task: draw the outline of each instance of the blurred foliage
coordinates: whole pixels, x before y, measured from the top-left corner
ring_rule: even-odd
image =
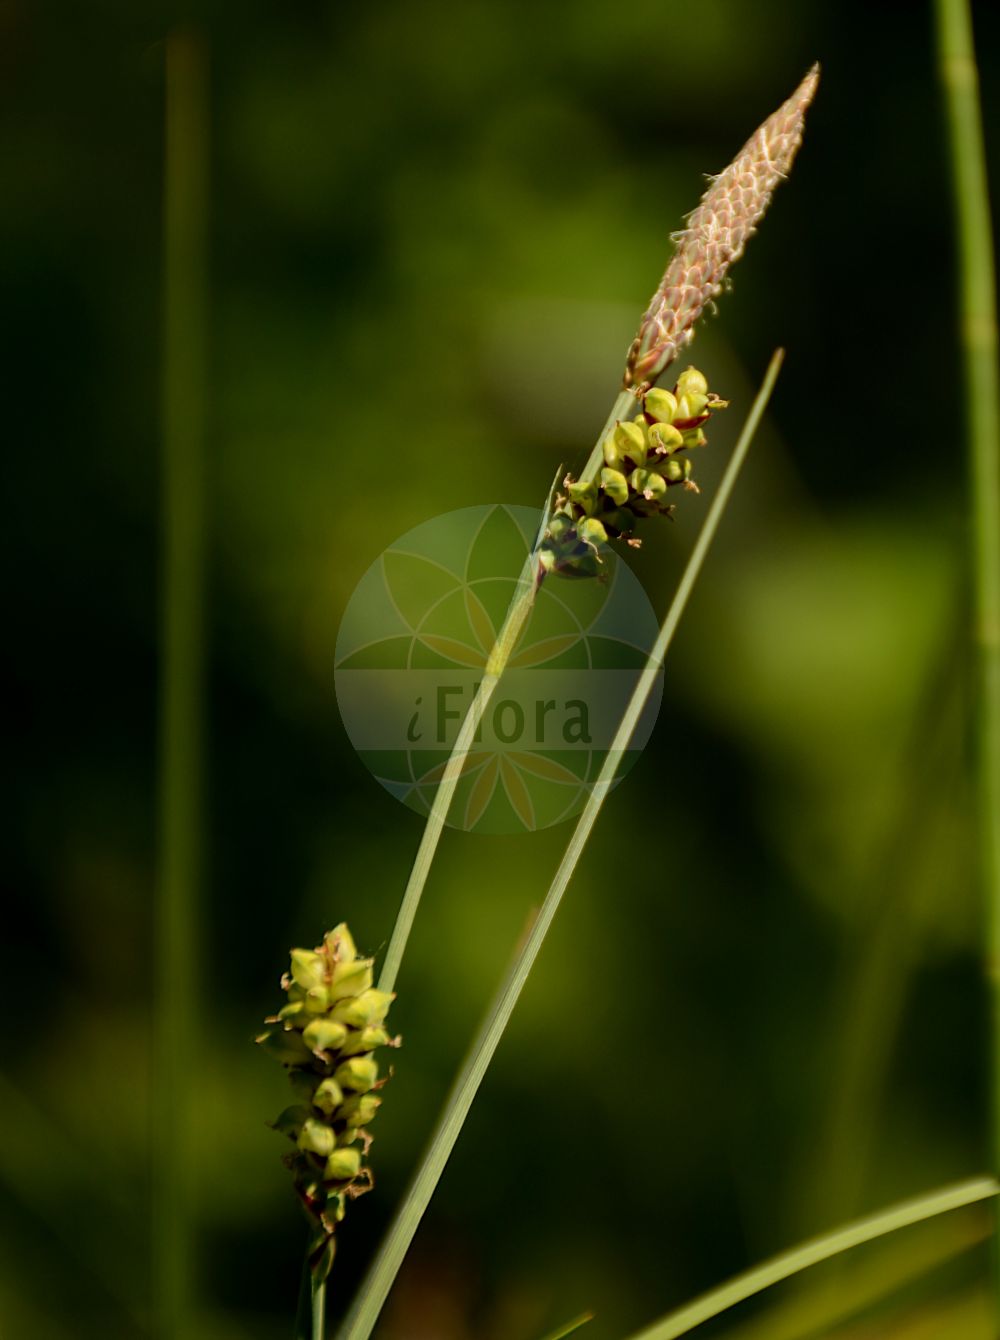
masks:
[[[790,351],[775,401],[667,669],[663,721],[597,833],[391,1300],[381,1333],[399,1340],[529,1340],[589,1306],[588,1340],[619,1336],[761,1256],[850,1215],[983,1167],[982,999],[969,849],[963,489],[949,220],[928,12],[905,3],[637,0],[626,9],[596,0],[241,4],[218,0],[183,14],[163,5],[4,2],[0,10],[5,178],[0,266],[5,293],[8,786],[0,1123],[0,1331],[46,1339],[145,1335],[148,1278],[149,948],[155,857],[162,35],[179,18],[200,23],[212,48],[210,704],[202,991],[208,1008],[198,1075],[204,1337],[266,1340],[289,1333],[305,1232],[266,1126],[282,1086],[249,1043],[288,952],[346,916],[365,947],[384,945],[421,826],[353,757],[338,716],[331,669],[338,621],[356,581],[393,538],[434,513],[489,500],[540,505],[558,463],[580,464],[614,396],[625,348],[667,256],[667,239],[703,187],[818,56],[825,71],[800,160],[697,346],[698,364],[734,403],[669,534],[650,538],[633,566],[662,610],[759,375],[776,343]],[[448,833],[405,962],[393,1019],[406,1038],[374,1151],[379,1191],[359,1204],[338,1255],[331,1309],[341,1311],[394,1205],[478,1017],[569,831],[512,838]],[[898,1262],[883,1273],[890,1303],[857,1284],[859,1317],[829,1314],[829,1282],[804,1281],[807,1309],[788,1336],[987,1336],[978,1247],[916,1282]],[[977,5],[986,126],[1000,124],[998,13]],[[363,461],[394,485],[378,505],[343,507],[344,467]],[[614,963],[615,990],[594,991],[595,961]],[[616,850],[601,839],[634,823],[636,841]]]

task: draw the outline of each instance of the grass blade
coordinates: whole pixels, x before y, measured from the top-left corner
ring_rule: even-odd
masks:
[[[545,1337],[545,1340],[564,1340],[594,1318],[594,1313],[586,1312],[567,1323]]]
[[[843,1254],[837,1259],[842,1268],[835,1273],[828,1270],[814,1288],[789,1288],[765,1308],[757,1309],[751,1319],[734,1321],[719,1333],[721,1340],[803,1340],[833,1334],[842,1335],[841,1326],[855,1322],[917,1282],[926,1282],[949,1262],[989,1239],[992,1233],[992,1207],[986,1201],[953,1214],[938,1216],[904,1234],[883,1238],[877,1251]]]
[[[746,1299],[806,1269],[865,1243],[941,1214],[994,1197],[1000,1192],[1000,1185],[991,1178],[979,1178],[954,1185],[902,1203],[811,1240],[736,1277],[723,1286],[709,1292],[648,1328],[632,1336],[629,1340],[674,1340]]]
[[[340,1332],[340,1340],[368,1340],[456,1141],[481,1083],[519,998],[614,780],[617,767],[639,719],[688,600],[777,377],[783,356],[780,350],[775,353],[696,542],[668,612],[562,858],[541,909],[496,996],[450,1094],[423,1159],[375,1261],[361,1287],[357,1301]]]
[[[971,549],[976,677],[977,799],[979,835],[979,874],[986,912],[986,960],[991,1004],[991,1147],[994,1172],[1000,1172],[1000,390],[993,244],[977,72],[968,0],[936,0],[938,58],[947,117],[960,277],[960,325],[972,508]],[[997,1283],[1000,1288],[1000,1258],[995,1258]]]
[[[203,664],[203,570],[204,562],[203,445],[205,414],[205,252],[207,177],[206,60],[199,37],[178,31],[166,42],[166,121],[164,217],[162,674],[159,710],[159,873],[155,919],[153,1198],[154,1288],[158,1335],[167,1340],[191,1335],[193,1244],[193,1176],[191,1166],[191,1116],[187,1097],[195,1035],[195,948],[201,839],[201,723]]]

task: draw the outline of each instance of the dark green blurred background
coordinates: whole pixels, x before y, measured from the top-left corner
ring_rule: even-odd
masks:
[[[156,845],[163,37],[180,18],[197,21],[210,47],[209,641],[201,1053],[197,1074],[203,1338],[251,1340],[290,1336],[304,1231],[268,1121],[286,1101],[284,1080],[251,1046],[288,952],[346,916],[363,947],[384,947],[421,823],[380,788],[350,751],[333,692],[333,649],[341,613],[359,576],[393,538],[437,512],[481,502],[539,503],[559,462],[580,463],[614,398],[626,345],[667,258],[669,234],[740,145],[818,57],[825,72],[799,161],[692,355],[733,406],[698,463],[702,488],[633,563],[662,611],[773,346],[789,350],[775,399],[667,667],[663,713],[647,754],[612,798],[390,1301],[380,1334],[400,1340],[531,1340],[585,1307],[598,1311],[587,1340],[614,1340],[751,1261],[855,1214],[985,1168],[979,925],[971,866],[964,477],[949,199],[929,6],[837,0],[632,0],[212,4],[194,12],[112,0],[46,5],[7,0],[0,7],[4,183],[0,251],[4,296],[8,777],[0,1117],[0,1332],[6,1340],[145,1336],[148,1304],[151,971]],[[394,1020],[406,1039],[376,1132],[377,1193],[353,1207],[338,1258],[330,1308],[342,1309],[384,1226],[530,907],[540,901],[569,828],[513,838],[447,834],[403,968]],[[989,1337],[981,1246],[986,1217],[969,1213],[863,1254],[704,1333],[805,1336]],[[976,5],[986,127],[1000,125],[1000,14]],[[868,1271],[888,1300],[833,1326]],[[768,1310],[791,1300],[804,1310],[784,1331]],[[390,487],[376,502],[352,483],[367,472]]]

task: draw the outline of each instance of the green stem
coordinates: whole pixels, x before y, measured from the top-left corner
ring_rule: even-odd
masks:
[[[302,1266],[294,1332],[295,1340],[312,1340],[312,1274],[309,1263],[309,1253],[307,1249]]]
[[[325,1326],[326,1281],[317,1282],[313,1276],[311,1282],[311,1340],[324,1340]]]
[[[483,1079],[542,946],[606,798],[612,788],[617,769],[659,675],[662,664],[707,553],[781,366],[782,352],[778,351],[773,357],[657,637],[541,907],[492,1004],[450,1094],[421,1163],[379,1253],[340,1332],[340,1340],[366,1340],[372,1330],[435,1189]]]
[[[936,0],[938,56],[947,116],[959,261],[960,323],[972,509],[971,558],[974,599],[974,643],[976,670],[977,797],[980,881],[986,909],[986,972],[991,1004],[990,1072],[991,1076],[990,1146],[994,1173],[1000,1172],[1000,388],[993,244],[976,63],[968,0]],[[1000,1256],[995,1256],[996,1284],[1000,1291]]]
[[[201,856],[201,725],[203,661],[203,478],[205,311],[205,254],[207,175],[205,52],[197,35],[176,32],[166,42],[164,225],[162,668],[159,709],[159,873],[155,914],[154,1084],[153,1103],[153,1234],[156,1334],[166,1340],[192,1335],[194,1195],[191,1161],[191,1116],[188,1096],[193,1067],[196,970],[197,885]]]
[[[486,671],[461,727],[438,786],[397,915],[379,980],[379,990],[393,990],[419,904],[466,759],[486,710],[532,609],[537,585],[537,552],[531,552],[520,575],[516,592],[487,663]],[[585,466],[582,478],[590,478],[598,469],[603,458],[604,442],[635,402],[631,391],[621,391]]]
[[[734,1278],[724,1285],[711,1291],[634,1336],[629,1340],[674,1340],[746,1299],[804,1270],[858,1246],[930,1218],[997,1196],[1000,1186],[991,1178],[981,1178],[958,1184],[919,1198],[904,1202],[809,1241]]]

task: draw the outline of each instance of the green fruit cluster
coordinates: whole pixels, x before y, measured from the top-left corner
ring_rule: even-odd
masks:
[[[296,1145],[285,1161],[293,1175],[296,1191],[316,1231],[310,1250],[310,1264],[317,1278],[325,1279],[333,1259],[335,1225],[343,1219],[347,1201],[371,1189],[374,1180],[365,1160],[372,1140],[366,1129],[382,1102],[377,1092],[383,1085],[373,1053],[380,1047],[399,1045],[399,1040],[390,1038],[383,1024],[394,995],[373,987],[373,959],[360,957],[345,923],[328,933],[316,950],[292,949],[290,969],[280,982],[289,1000],[276,1014],[265,1021],[270,1027],[255,1040],[288,1070],[297,1102],[283,1111],[272,1126]]]
[[[675,506],[666,500],[669,490],[679,485],[697,493],[687,450],[707,444],[703,427],[713,412],[726,407],[727,402],[710,392],[704,375],[692,366],[681,374],[672,391],[653,387],[641,397],[639,413],[632,420],[620,421],[603,444],[604,463],[596,479],[565,478],[564,493],[558,494],[540,554],[542,570],[575,576],[595,575],[599,570],[601,549],[609,540],[624,539],[633,547],[640,544],[634,533],[639,520],[653,515],[672,515]]]

